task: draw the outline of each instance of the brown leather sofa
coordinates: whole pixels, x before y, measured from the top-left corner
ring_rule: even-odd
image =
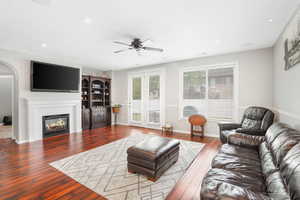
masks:
[[[283,200],[300,200],[300,132],[289,128],[282,124],[276,123],[269,128],[265,136],[253,136],[245,134],[235,135],[228,136],[228,144],[222,145],[219,152],[212,162],[212,169],[210,169],[203,181],[200,195],[202,200],[231,200],[235,199],[250,200],[262,199]]]
[[[270,110],[266,108],[253,106],[246,109],[242,119],[241,123],[219,123],[220,133],[220,139],[222,143],[227,143],[228,134],[229,135],[234,134],[238,135],[242,133],[243,134],[260,136],[264,136],[267,130],[273,123],[274,117],[274,113]]]

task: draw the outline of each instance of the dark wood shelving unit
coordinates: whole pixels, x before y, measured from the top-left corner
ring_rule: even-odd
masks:
[[[107,78],[91,76],[82,76],[82,126],[84,130],[89,129],[102,127],[106,126],[111,125],[111,80]]]

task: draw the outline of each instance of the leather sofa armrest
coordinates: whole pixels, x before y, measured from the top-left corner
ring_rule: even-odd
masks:
[[[266,131],[259,129],[251,129],[243,128],[239,128],[235,130],[237,131],[235,132],[242,133],[255,136],[264,136],[266,132]]]
[[[241,124],[235,123],[221,122],[219,123],[218,123],[220,130],[220,131],[227,130],[233,130],[239,128],[241,128]]]
[[[230,144],[239,146],[248,148],[257,149],[261,143],[263,143],[265,140],[265,136],[258,136],[250,135],[242,133],[235,132],[228,135],[228,143]]]

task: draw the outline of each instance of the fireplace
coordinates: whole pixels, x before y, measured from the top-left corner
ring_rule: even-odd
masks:
[[[65,133],[69,133],[69,114],[64,114],[60,115],[43,116],[43,137],[48,137]]]

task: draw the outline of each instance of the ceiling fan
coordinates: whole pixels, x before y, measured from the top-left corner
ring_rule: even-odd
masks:
[[[116,41],[114,41],[114,43],[122,45],[127,46],[127,48],[121,50],[115,51],[113,52],[115,53],[119,53],[130,50],[136,50],[137,53],[138,51],[138,53],[144,50],[148,51],[152,51],[163,52],[163,49],[159,48],[156,48],[144,46],[144,43],[148,41],[149,40],[146,40],[142,41],[142,40],[138,38],[134,38],[132,42],[128,44],[128,43]]]

